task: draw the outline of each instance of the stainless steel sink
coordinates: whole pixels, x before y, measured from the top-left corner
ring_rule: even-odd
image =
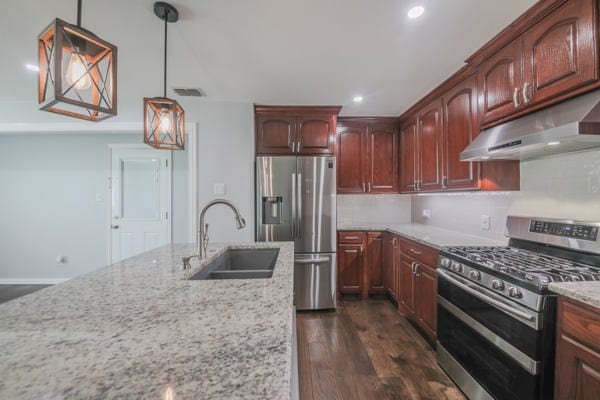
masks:
[[[191,280],[235,279],[263,279],[272,277],[279,251],[279,249],[269,248],[262,248],[260,249],[231,249],[227,250],[213,261],[196,274],[189,279]]]

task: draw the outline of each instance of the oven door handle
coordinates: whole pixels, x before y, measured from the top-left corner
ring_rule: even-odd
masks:
[[[438,274],[442,276],[450,282],[464,290],[483,301],[492,305],[508,313],[526,320],[529,321],[535,321],[535,316],[528,314],[485,295],[465,284],[452,277],[442,270],[438,270]]]

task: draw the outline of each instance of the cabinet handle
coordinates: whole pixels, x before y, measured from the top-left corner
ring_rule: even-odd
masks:
[[[362,191],[365,192],[366,192],[365,182],[362,182]]]
[[[395,238],[393,238],[392,244],[393,242],[393,247],[396,248],[397,244],[397,239]]]
[[[412,262],[411,265],[411,269],[413,276],[415,273],[416,262]]]
[[[531,99],[528,96],[528,91],[530,86],[526,81],[523,86],[522,94],[524,103],[529,103]]]
[[[515,108],[519,107],[520,106],[519,99],[519,88],[515,88],[514,91],[513,97],[513,101]]]
[[[420,264],[416,263],[415,264],[415,276],[417,276],[417,277],[421,275],[420,272]]]
[[[442,189],[446,189],[447,187],[447,178],[448,177],[444,176],[442,178]]]
[[[419,251],[415,250],[412,248],[408,249],[414,254],[419,255],[423,254]]]
[[[359,253],[362,258],[363,254],[363,247],[361,244],[360,248],[360,252]]]
[[[357,236],[344,236],[344,239],[351,240],[355,240],[360,238]]]
[[[369,181],[367,184],[367,191],[370,192],[371,192],[371,184]]]

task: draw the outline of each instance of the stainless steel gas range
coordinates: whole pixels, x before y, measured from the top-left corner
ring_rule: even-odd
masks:
[[[541,218],[509,216],[507,220],[507,235],[510,239],[507,247],[449,247],[441,250],[438,272],[438,341],[437,346],[438,362],[470,399],[553,399],[556,297],[547,291],[549,282],[562,282],[600,280],[600,222],[586,222]]]

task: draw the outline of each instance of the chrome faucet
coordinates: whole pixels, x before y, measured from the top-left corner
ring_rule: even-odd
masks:
[[[191,268],[189,260],[196,257],[199,259],[206,257],[206,250],[209,242],[208,231],[209,225],[204,223],[205,215],[208,209],[217,204],[222,204],[231,208],[235,212],[236,228],[241,229],[245,227],[246,223],[239,210],[233,203],[225,199],[216,199],[209,202],[202,210],[200,214],[197,235],[197,251],[195,255],[183,258],[183,269],[187,269]]]

